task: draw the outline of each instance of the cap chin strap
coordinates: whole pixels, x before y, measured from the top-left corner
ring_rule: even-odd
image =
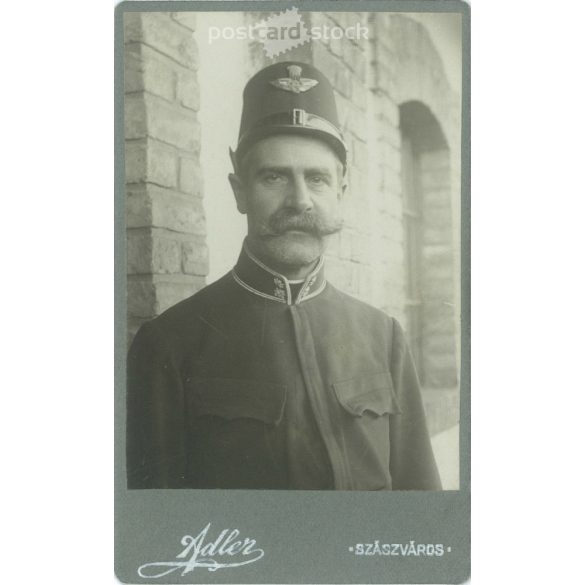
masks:
[[[260,120],[239,138],[238,147],[247,140],[251,136],[263,129],[276,128],[299,128],[299,127],[317,130],[328,134],[337,140],[347,152],[347,148],[341,132],[335,125],[320,116],[307,112],[303,109],[294,108],[289,112],[283,112],[268,116]]]
[[[342,135],[339,129],[329,121],[317,115],[309,113],[302,109],[296,108],[289,112],[284,112],[269,116],[259,121],[239,138],[238,145],[235,152],[230,147],[229,151],[232,164],[236,173],[239,166],[238,159],[241,154],[241,150],[247,142],[251,142],[255,138],[260,139],[265,136],[269,136],[278,133],[278,130],[297,130],[303,128],[310,130],[314,130],[333,138],[335,142],[339,147],[338,152],[343,152],[342,161],[345,172],[347,165],[347,154],[348,150]]]

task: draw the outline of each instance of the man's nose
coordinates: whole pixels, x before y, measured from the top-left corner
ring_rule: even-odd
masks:
[[[286,203],[288,207],[294,209],[300,213],[310,211],[313,207],[313,202],[310,191],[307,186],[303,177],[294,180],[288,194]]]

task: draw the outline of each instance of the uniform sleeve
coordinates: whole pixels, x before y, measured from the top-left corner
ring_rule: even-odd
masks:
[[[171,352],[165,340],[154,323],[150,322],[143,325],[136,335],[129,351],[127,365],[127,480],[129,489],[152,488],[181,488],[185,474],[184,439],[183,435],[184,403],[183,387],[178,369],[173,361]]]
[[[403,330],[397,321],[393,319],[393,342],[391,360],[391,373],[401,413],[392,417],[390,432],[391,451],[390,470],[394,490],[442,490],[441,483],[430,440],[422,400],[419,382],[412,356],[407,344]]]

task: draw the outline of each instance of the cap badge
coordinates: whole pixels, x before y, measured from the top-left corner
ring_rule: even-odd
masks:
[[[319,83],[317,80],[301,77],[302,69],[299,65],[292,65],[287,67],[287,71],[290,77],[275,79],[277,80],[270,81],[270,84],[280,89],[298,94],[307,91]]]

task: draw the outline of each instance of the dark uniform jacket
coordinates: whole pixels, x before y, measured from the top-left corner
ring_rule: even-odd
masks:
[[[303,282],[289,281],[260,263],[244,248],[233,271],[143,326],[136,335],[128,356],[127,431],[128,488],[240,488],[244,489],[431,490],[441,489],[425,421],[417,377],[401,326],[386,314],[335,289],[324,279],[323,260]]]

